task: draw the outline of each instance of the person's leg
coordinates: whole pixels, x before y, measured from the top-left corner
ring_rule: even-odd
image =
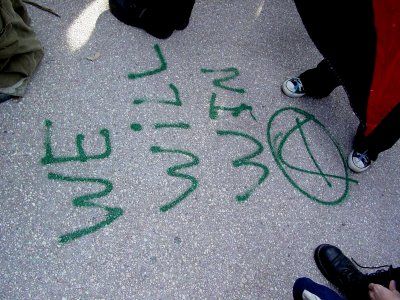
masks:
[[[318,64],[316,68],[310,69],[304,72],[297,77],[291,78],[285,81],[282,86],[282,90],[287,96],[292,97],[301,97],[305,95],[316,98],[322,98],[328,96],[334,89],[340,85],[340,81],[333,70],[329,64],[327,60],[324,59]]]
[[[370,166],[371,162],[378,158],[379,153],[391,148],[400,138],[400,104],[398,104],[372,132],[367,136],[364,135],[365,125],[364,127],[361,123],[358,129],[353,142],[353,151],[349,154],[348,162],[350,169],[356,172],[361,172],[365,170]]]
[[[372,132],[368,136],[364,137],[364,128],[361,124],[354,139],[353,147],[357,152],[368,150],[368,153],[371,160],[376,160],[379,154],[379,153],[391,148],[400,138],[400,104],[398,104]]]
[[[296,280],[293,287],[293,296],[294,300],[319,300],[317,299],[324,300],[345,300],[335,292],[327,287],[319,284],[315,282],[308,278],[303,277]]]
[[[326,59],[324,59],[318,64],[316,68],[308,70],[302,73],[299,77],[303,85],[306,95],[316,98],[322,98],[328,96],[334,89],[340,85],[339,79],[331,67]]]

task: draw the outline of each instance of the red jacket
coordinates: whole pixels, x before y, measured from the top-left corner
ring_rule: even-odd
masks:
[[[373,0],[374,17],[374,21],[376,32],[376,49],[375,64],[372,83],[369,95],[366,120],[366,127],[365,135],[368,135],[395,106],[400,103],[400,0]]]
[[[334,69],[348,95],[351,106],[365,128],[364,134],[368,135],[400,101],[400,0],[338,0],[332,1],[310,0],[294,0],[303,22],[311,38],[321,53]]]

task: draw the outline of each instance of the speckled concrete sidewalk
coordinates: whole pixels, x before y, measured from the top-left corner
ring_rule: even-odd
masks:
[[[328,98],[317,101],[309,98],[294,100],[283,95],[279,88],[283,80],[316,65],[322,59],[309,38],[291,1],[240,0],[226,1],[198,0],[187,30],[175,32],[168,40],[159,40],[138,29],[124,25],[112,16],[104,1],[40,0],[59,13],[60,19],[31,7],[32,25],[45,48],[45,57],[29,86],[26,96],[18,103],[10,101],[0,105],[0,216],[1,299],[291,299],[292,286],[296,277],[305,276],[328,285],[313,263],[313,249],[321,243],[332,243],[363,265],[399,264],[400,145],[384,153],[370,170],[360,175],[347,172],[345,162],[357,124],[342,88],[337,88]]]

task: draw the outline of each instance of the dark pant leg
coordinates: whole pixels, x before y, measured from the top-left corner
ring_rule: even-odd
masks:
[[[308,70],[301,74],[299,77],[302,82],[304,89],[305,93],[309,96],[317,98],[322,98],[328,96],[334,89],[340,85],[340,81],[326,59],[324,59],[318,64],[316,68]]]
[[[303,277],[296,280],[293,287],[293,294],[294,300],[303,300],[302,296],[305,290],[314,295],[315,295],[324,300],[345,300],[335,292],[327,287],[324,286],[316,283],[310,279],[308,278]]]
[[[391,148],[400,138],[400,104],[398,104],[384,119],[368,136],[364,137],[365,126],[361,123],[359,127],[353,143],[353,148],[358,152],[363,152],[368,149],[368,155],[371,160],[376,160],[379,154],[379,153]]]
[[[396,267],[398,268],[394,268],[390,270],[390,280],[394,280],[396,283],[396,288],[399,292],[400,290],[400,267]]]

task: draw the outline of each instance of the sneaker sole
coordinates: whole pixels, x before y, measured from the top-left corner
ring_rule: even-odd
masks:
[[[348,166],[350,169],[352,171],[356,173],[360,173],[366,171],[370,166],[370,165],[364,168],[360,168],[354,164],[352,158],[354,151],[354,150],[349,154],[348,159]]]
[[[290,91],[286,86],[286,85],[289,80],[290,79],[286,80],[285,80],[281,87],[281,89],[284,94],[289,97],[296,98],[302,97],[306,94],[304,93],[297,94]]]

